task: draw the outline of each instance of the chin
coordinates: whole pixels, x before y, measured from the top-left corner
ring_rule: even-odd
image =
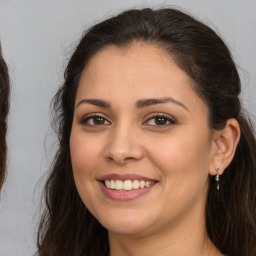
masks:
[[[137,235],[145,232],[145,227],[141,226],[136,225],[138,224],[133,225],[127,224],[128,223],[124,224],[117,225],[116,223],[114,224],[107,224],[105,227],[109,232],[118,234],[123,235]]]
[[[144,217],[139,217],[138,214],[127,214],[123,215],[123,217],[120,213],[119,216],[117,216],[112,214],[108,215],[104,214],[104,216],[100,216],[103,218],[98,218],[99,222],[110,232],[115,233],[126,235],[133,235],[141,233],[143,233],[143,231],[147,230],[150,225],[147,220],[146,222],[144,221],[149,219]]]

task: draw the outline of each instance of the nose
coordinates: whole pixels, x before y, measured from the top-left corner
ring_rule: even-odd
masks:
[[[117,127],[111,131],[111,134],[109,134],[108,142],[105,149],[105,155],[107,159],[119,165],[123,165],[129,162],[133,161],[137,161],[143,158],[144,154],[144,153],[139,133],[136,129],[137,128],[133,127],[123,126],[125,125]]]

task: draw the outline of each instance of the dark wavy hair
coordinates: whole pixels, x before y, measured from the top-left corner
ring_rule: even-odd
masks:
[[[224,42],[212,29],[190,16],[178,10],[168,8],[155,10],[150,9],[134,10],[129,10],[94,26],[85,33],[75,50],[65,70],[65,82],[55,96],[53,105],[56,116],[56,126],[59,142],[59,147],[48,179],[45,186],[45,194],[46,207],[40,221],[38,235],[38,254],[42,256],[93,256],[108,255],[109,251],[107,231],[90,213],[79,196],[73,178],[69,144],[74,108],[75,97],[81,74],[88,62],[94,55],[105,47],[111,45],[123,47],[137,41],[145,42],[164,49],[174,60],[179,67],[185,71],[194,82],[194,89],[208,106],[209,110],[209,127],[218,130],[224,128],[227,120],[231,118],[237,119],[241,128],[241,138],[232,162],[225,171],[221,178],[222,196],[216,201],[214,178],[209,176],[209,189],[205,213],[207,231],[210,238],[217,248],[224,254],[231,256],[256,256],[256,143],[254,131],[250,121],[242,112],[239,97],[241,88],[239,75],[234,62],[228,49]]]
[[[7,123],[7,117],[9,109],[9,90],[10,92],[9,80],[8,69],[6,64],[2,56],[1,45],[0,43],[0,191],[1,189],[5,178],[6,172],[6,161],[7,147],[6,143]]]

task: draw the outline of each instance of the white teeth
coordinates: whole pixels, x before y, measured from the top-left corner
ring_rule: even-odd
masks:
[[[123,181],[119,180],[105,180],[105,183],[106,187],[115,190],[123,190],[130,191],[128,190],[143,188],[151,186],[153,183],[153,182],[141,180],[132,180],[134,181],[128,180]]]
[[[110,187],[111,189],[115,189],[115,182],[116,181],[112,180],[110,182]]]
[[[107,188],[111,188],[110,182],[111,181],[107,180],[106,179],[105,184]]]
[[[122,190],[123,188],[123,181],[118,180],[117,179],[116,184],[115,188],[116,186],[116,190]]]
[[[140,183],[139,180],[134,180],[132,184],[133,189],[138,189],[140,187]]]
[[[131,180],[127,180],[125,181],[124,181],[123,185],[123,189],[126,190],[132,190],[133,187],[132,182]]]
[[[146,187],[149,187],[150,186],[150,182],[148,181],[146,181],[145,184]]]
[[[140,183],[140,188],[144,188],[145,184],[145,181],[141,180]]]

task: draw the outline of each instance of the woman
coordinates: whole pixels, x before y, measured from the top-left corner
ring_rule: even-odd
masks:
[[[252,128],[242,112],[239,99],[240,83],[238,72],[227,48],[221,39],[210,28],[186,14],[174,9],[164,9],[158,10],[145,9],[128,11],[94,26],[83,37],[72,56],[65,72],[65,82],[56,95],[54,103],[60,144],[50,176],[45,187],[46,209],[40,223],[38,238],[38,255],[148,255],[209,255],[250,256],[255,255],[256,223],[256,187],[256,144]]]
[[[7,122],[6,120],[9,108],[9,82],[8,69],[4,60],[2,56],[1,49],[1,44],[0,47],[0,191],[1,189],[5,178],[6,166],[6,150],[7,152],[6,143]]]

